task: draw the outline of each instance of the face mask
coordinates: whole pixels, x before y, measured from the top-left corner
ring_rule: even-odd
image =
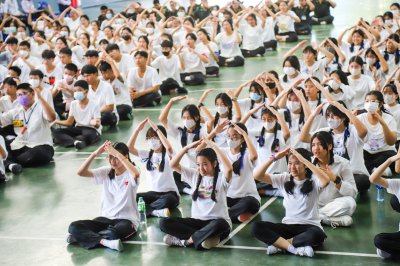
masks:
[[[364,108],[369,112],[373,113],[377,111],[378,111],[379,107],[379,103],[377,102],[365,102],[364,104]]]
[[[185,119],[183,120],[184,126],[188,129],[193,128],[196,124],[196,122],[192,119]]]
[[[26,105],[27,107],[30,103],[30,99],[28,95],[20,95],[22,96],[18,96],[17,99],[20,104],[25,107]]]
[[[296,101],[287,101],[287,104],[286,105],[289,111],[294,112],[300,109],[301,107],[301,103]]]
[[[123,24],[124,22],[124,20],[122,19],[116,19],[115,22],[115,24]]]
[[[122,39],[126,40],[124,41],[129,41],[131,39],[130,35],[122,35]]]
[[[394,103],[394,102],[396,99],[394,95],[388,94],[386,94],[382,97],[384,97],[384,102],[389,105]]]
[[[61,36],[67,37],[69,35],[68,31],[61,31]]]
[[[77,92],[74,92],[74,98],[79,101],[80,101],[84,100],[85,96],[83,92],[79,91],[75,91]]]
[[[351,75],[357,75],[361,74],[361,69],[350,68],[349,71]]]
[[[216,108],[218,113],[222,115],[228,112],[228,107],[224,106],[217,106]]]
[[[108,20],[112,19],[112,17],[113,17],[111,13],[108,13],[105,15]]]
[[[267,131],[270,131],[275,128],[276,124],[276,121],[272,122],[268,122],[264,123],[264,126]]]
[[[366,63],[370,66],[375,64],[376,62],[377,61],[373,58],[366,58]]]
[[[385,20],[385,25],[390,26],[394,25],[393,24],[393,21],[391,20]]]
[[[398,16],[399,14],[399,10],[397,9],[395,10],[391,10],[391,11],[394,16]]]
[[[334,80],[330,80],[329,79],[328,84],[333,90],[338,90],[340,87],[340,83],[338,83]]]
[[[340,119],[334,119],[331,118],[327,119],[328,126],[332,129],[335,129],[339,127],[342,122],[342,120]]]
[[[290,76],[295,74],[296,72],[295,68],[291,67],[284,67],[283,70],[284,74],[288,75]]]
[[[149,34],[153,34],[154,32],[154,28],[146,28],[146,32]]]
[[[36,79],[29,79],[29,83],[31,84],[33,88],[38,88],[40,84],[40,81]]]
[[[241,141],[239,140],[235,140],[227,139],[227,143],[229,147],[230,148],[234,149],[238,147],[240,144],[241,146]]]
[[[19,50],[18,53],[21,57],[26,58],[29,54],[29,52],[24,50]]]
[[[25,38],[26,34],[23,32],[18,32],[16,35],[16,36],[18,39],[22,39]]]
[[[163,55],[167,57],[169,56],[170,52],[162,52]]]
[[[69,75],[65,75],[64,78],[64,79],[67,83],[71,83],[73,80],[74,79],[73,76]]]
[[[276,85],[275,82],[269,82],[265,84],[270,88],[268,89],[274,89]]]
[[[154,150],[158,150],[161,146],[161,141],[158,139],[156,138],[152,138],[147,140],[148,145],[150,148],[150,149]]]
[[[257,94],[259,93],[250,92],[249,95],[250,99],[254,101],[257,101],[261,99],[261,95]]]
[[[217,16],[218,12],[217,10],[212,10],[211,12],[212,16]]]
[[[177,16],[180,17],[184,17],[185,16],[185,12],[181,11],[177,13]]]

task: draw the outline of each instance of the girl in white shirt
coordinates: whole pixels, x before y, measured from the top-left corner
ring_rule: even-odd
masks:
[[[146,166],[146,171],[149,179],[150,187],[149,191],[141,193],[138,193],[137,198],[142,197],[146,205],[146,216],[166,217],[170,217],[170,211],[178,206],[180,197],[179,196],[179,192],[174,180],[173,171],[169,164],[170,160],[173,155],[173,150],[171,145],[167,139],[167,133],[164,127],[155,125],[150,119],[146,118],[136,128],[128,142],[128,146],[131,153],[136,156],[139,157]],[[146,141],[150,150],[137,150],[136,143],[139,134],[143,129],[147,122],[150,126],[146,133]]]
[[[69,225],[67,241],[70,244],[78,244],[82,247],[88,249],[92,249],[100,245],[112,249],[119,251],[123,251],[123,246],[121,241],[129,238],[136,233],[139,225],[139,214],[136,201],[136,195],[140,173],[134,163],[130,160],[128,147],[123,143],[116,143],[113,145],[107,141],[88,157],[78,170],[78,175],[85,177],[89,177],[94,178],[94,183],[103,186],[103,194],[101,216],[91,220],[81,220],[73,222]],[[94,159],[105,152],[108,153],[107,159],[111,165],[94,169],[89,169]]]
[[[397,124],[397,137],[396,148],[398,151],[400,140],[400,109],[399,96],[397,88],[394,84],[387,84],[383,89],[382,91],[384,99],[385,104],[385,108],[390,111],[390,112],[398,123]]]
[[[215,36],[213,40],[219,45],[220,54],[218,63],[220,66],[235,67],[244,65],[244,59],[241,51],[239,46],[242,40],[242,38],[240,34],[236,28],[235,29],[231,20],[224,20],[222,23],[222,31]]]
[[[348,109],[352,111],[352,101],[354,97],[355,93],[355,92],[349,85],[347,75],[342,70],[338,69],[339,70],[335,70],[330,73],[329,78],[326,79],[321,83],[326,85],[325,89],[335,101],[340,101],[344,102]]]
[[[257,13],[252,11],[243,13],[241,17],[236,21],[236,25],[239,29],[243,37],[242,46],[242,52],[245,57],[254,57],[258,55],[263,56],[266,50],[263,44],[263,39],[259,37],[263,35],[265,23],[265,19]],[[246,23],[240,24],[238,23],[245,17]],[[261,19],[261,24],[257,20],[257,15],[257,14],[260,21]]]
[[[281,223],[276,223],[259,221],[253,224],[252,233],[257,239],[267,244],[267,254],[271,255],[285,250],[292,254],[303,256],[313,257],[314,254],[313,247],[321,245],[324,241],[326,236],[322,228],[318,214],[318,207],[317,203],[319,195],[323,189],[329,184],[329,177],[320,169],[311,163],[311,157],[307,150],[301,148],[294,150],[293,148],[289,154],[289,148],[273,156],[266,162],[262,166],[254,175],[255,179],[272,185],[281,190],[284,198],[283,205],[285,208],[285,216]],[[284,158],[288,154],[288,173],[278,174],[269,174],[265,173],[269,166],[275,161]],[[286,239],[292,239],[291,243]]]
[[[276,37],[278,41],[287,42],[295,42],[299,39],[295,31],[294,22],[298,23],[302,21],[300,19],[293,11],[289,10],[287,2],[283,2],[283,1],[279,3],[279,8],[280,12],[276,13],[276,19],[275,17],[277,28],[278,26],[278,33]]]
[[[388,72],[391,73],[394,71],[399,64],[400,60],[400,51],[397,46],[396,43],[400,43],[400,37],[396,34],[391,34],[387,39],[386,43],[386,47],[384,51],[383,52],[383,56],[386,61],[388,64],[389,68]]]
[[[198,49],[208,56],[209,62],[205,64],[206,72],[207,75],[210,75],[218,77],[219,75],[219,66],[218,64],[219,60],[218,55],[219,57],[219,50],[217,44],[211,41],[210,37],[206,30],[202,28],[196,32],[200,42],[197,45]]]
[[[163,218],[160,222],[160,229],[167,234],[164,238],[164,242],[170,246],[177,246],[186,247],[193,246],[197,249],[210,249],[218,245],[218,243],[229,235],[231,228],[231,221],[229,217],[226,197],[232,176],[232,168],[231,163],[225,154],[220,150],[216,144],[206,138],[202,140],[211,148],[206,148],[200,151],[196,157],[197,167],[191,168],[183,166],[180,162],[186,152],[200,144],[200,141],[195,142],[182,149],[170,162],[171,167],[182,175],[182,179],[191,184],[194,189],[192,196],[192,201],[191,218],[182,218],[178,217],[168,218]]]
[[[302,73],[300,69],[300,63],[298,57],[294,55],[290,55],[286,57],[285,58],[283,62],[283,72],[284,74],[279,78],[281,85],[282,83],[283,88],[289,88],[292,84],[301,79],[305,79],[309,77],[306,74]]]

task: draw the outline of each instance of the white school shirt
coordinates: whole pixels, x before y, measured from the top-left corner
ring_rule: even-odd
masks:
[[[129,54],[132,50],[136,48],[136,44],[132,41],[128,44],[125,43],[125,41],[121,41],[117,43],[120,49],[120,52],[124,54]]]
[[[261,130],[261,129],[263,125],[263,121],[261,119],[262,108],[261,108],[252,116],[249,117],[245,124],[248,130]],[[247,114],[253,108],[266,101],[265,100],[260,102],[261,103],[254,103],[253,107],[252,105],[252,100],[249,98],[244,98],[246,99],[241,99],[237,101],[240,107],[242,114]]]
[[[397,103],[395,106],[391,107],[389,105],[385,104],[385,108],[390,111],[390,112],[393,116],[397,122],[397,130],[396,128],[397,134],[397,139],[400,140],[400,104]]]
[[[29,74],[31,70],[29,66],[20,58],[19,58],[11,65],[16,66],[18,66],[21,70],[20,80],[23,84],[23,82],[28,82],[29,80]],[[29,58],[25,59],[33,66],[39,66],[41,63],[39,59],[35,57],[31,56],[29,56]]]
[[[47,88],[43,87],[42,86],[41,95],[50,106],[54,111],[54,103],[51,91]],[[40,102],[38,98],[37,94],[35,94],[35,99],[39,104]]]
[[[192,53],[186,48],[182,49],[181,56],[184,63],[184,68],[181,73],[189,73],[200,72],[205,75],[206,73],[205,67],[199,56],[195,54],[195,52],[199,54],[207,56],[205,55],[207,54],[202,54],[202,52],[197,46]]]
[[[80,126],[89,127],[95,129],[100,135],[101,133],[102,126],[100,124],[100,128],[96,128],[89,123],[93,119],[101,119],[101,116],[99,106],[91,100],[90,99],[85,108],[82,108],[79,104],[79,100],[75,100],[71,102],[69,113],[69,116],[73,116],[76,123],[75,127],[76,126]]]
[[[276,40],[274,28],[275,27],[275,23],[272,17],[267,17],[266,20],[264,29],[262,33],[262,40],[263,42],[267,42],[272,40]]]
[[[136,67],[129,70],[127,78],[127,84],[128,88],[132,88],[139,92],[140,92],[158,85],[162,85],[157,71],[154,67],[146,66],[146,70],[143,77],[139,77],[138,72],[139,69]],[[158,92],[161,96],[161,93],[159,89]]]
[[[149,191],[162,192],[168,192],[173,191],[179,196],[179,192],[175,182],[172,169],[169,164],[170,160],[168,153],[165,153],[164,162],[164,167],[163,172],[159,172],[159,168],[162,161],[162,153],[157,153],[153,152],[151,159],[151,165],[153,168],[153,170],[147,170],[147,162],[149,159],[149,150],[138,150],[138,154],[141,160],[145,165],[144,169],[147,171],[149,179]]]
[[[322,99],[321,104],[325,102],[326,103],[322,108],[322,112],[317,115],[316,116],[313,121],[310,131],[312,132],[318,130],[319,128],[326,127],[328,126],[325,114],[326,114],[326,111],[329,106],[329,104],[327,101],[323,100]],[[307,105],[308,104],[311,111],[315,110],[317,108],[318,104],[318,100],[314,100],[316,101],[307,101]]]
[[[279,109],[278,112],[282,115],[280,116],[285,117],[285,112],[289,112],[290,118],[290,123],[286,122],[290,132],[290,138],[291,139],[287,140],[287,145],[290,145],[290,147],[295,148],[304,148],[308,150],[311,148],[309,148],[309,144],[304,142],[300,142],[298,139],[300,133],[304,125],[305,121],[301,124],[300,123],[300,114],[295,114],[285,109]]]
[[[117,78],[115,78],[111,83],[115,96],[116,106],[123,105],[125,105],[132,106],[132,102],[130,98],[129,92],[127,86],[122,81]]]
[[[132,55],[126,54],[121,54],[121,58],[119,62],[116,62],[114,59],[114,62],[122,77],[123,77],[125,81],[130,69],[137,66]]]
[[[282,220],[282,223],[287,224],[307,224],[316,226],[323,230],[320,221],[317,204],[319,195],[323,189],[320,186],[319,180],[316,176],[312,175],[313,189],[308,195],[303,195],[300,190],[305,180],[299,181],[294,179],[295,184],[292,195],[287,193],[284,187],[285,182],[290,180],[290,173],[283,173],[281,174],[274,174],[270,175],[271,180],[273,188],[278,188],[281,192],[283,196],[283,205],[285,209],[285,216]]]
[[[205,67],[211,67],[216,66],[214,67],[219,67],[218,63],[215,60],[207,46],[201,42],[200,43],[196,45],[198,49],[199,52],[200,50],[200,54],[204,54],[208,57],[209,61],[208,63],[203,63]],[[208,44],[215,55],[219,53],[219,49],[217,44],[213,42],[210,41]]]
[[[103,185],[101,209],[101,216],[111,219],[126,219],[131,221],[137,230],[139,223],[139,214],[136,201],[136,197],[138,185],[134,177],[127,170],[119,176],[115,175],[114,179],[110,179],[108,175],[111,167],[103,167],[92,170],[95,185]]]
[[[388,183],[387,192],[394,195],[399,199],[400,199],[400,179],[386,179],[387,183]]]
[[[31,45],[31,56],[34,56],[38,58],[39,59],[41,59],[42,52],[45,50],[51,50],[49,45],[47,43],[43,43],[39,45],[32,37],[30,41]]]
[[[4,127],[10,125],[14,125],[14,130],[17,136],[11,144],[11,149],[14,150],[20,149],[26,146],[32,148],[41,145],[48,145],[52,146],[53,142],[50,127],[47,116],[43,109],[42,105],[38,102],[35,102],[29,109],[25,111],[23,107],[21,107],[7,111],[0,116],[1,125]],[[23,128],[26,127],[26,131],[22,135]]]
[[[294,19],[289,16],[282,14],[281,14],[276,17],[276,24],[278,27],[278,32],[280,33],[295,32],[294,23],[295,22]],[[290,10],[286,13],[290,13],[291,16],[297,17],[297,15],[292,11]]]
[[[324,59],[319,59],[315,61],[313,65],[311,67],[307,65],[306,65],[304,61],[300,61],[300,71],[306,75],[316,77],[321,81],[324,79],[324,75],[323,72],[327,66],[327,61],[329,60],[326,58],[322,58]]]
[[[242,166],[240,170],[240,174],[239,175],[233,172],[232,171],[232,176],[227,194],[227,197],[234,198],[241,198],[249,196],[255,198],[259,203],[261,199],[258,193],[255,181],[253,175],[253,171],[258,160],[251,162],[249,154],[247,149],[243,155],[242,162]],[[233,154],[229,148],[223,148],[222,150],[232,164],[240,158],[241,153]]]
[[[114,106],[114,112],[115,110],[115,103],[116,105],[115,97],[112,86],[109,82],[103,80],[99,80],[99,83],[96,91],[92,90],[92,86],[89,86],[89,90],[88,95],[89,99],[96,103],[99,107],[100,110],[104,105],[109,105],[113,104]]]
[[[232,34],[228,36],[225,32],[221,32],[214,38],[215,42],[219,45],[220,53],[221,56],[225,58],[229,58],[237,56],[243,57],[243,56],[238,43],[236,42],[237,38],[236,34],[232,33]]]
[[[353,108],[352,102],[355,95],[355,91],[348,85],[346,85],[342,83],[340,83],[340,87],[339,88],[336,92],[334,91],[329,91],[329,90],[328,86],[325,87],[326,90],[328,90],[330,94],[336,102],[337,101],[343,101],[346,105],[349,110],[352,110]]]
[[[368,139],[364,145],[364,150],[371,154],[375,154],[384,151],[396,151],[395,145],[391,145],[391,146],[387,144],[384,138],[383,129],[379,122],[375,125],[371,125],[368,120],[368,113],[364,113],[357,116],[364,125],[365,125],[368,130]],[[383,112],[382,117],[388,126],[391,131],[396,131],[397,127],[397,124],[393,116],[389,114]]]
[[[18,101],[17,98],[13,101],[11,99],[9,95],[5,95],[0,98],[0,113],[3,113],[8,111],[12,109],[21,107],[21,106]]]
[[[358,79],[353,79],[350,74],[350,76],[348,76],[348,81],[351,88],[355,93],[352,103],[353,103],[353,109],[363,109],[365,98],[368,92],[375,90],[375,83],[373,79],[371,77],[361,74],[361,77]]]
[[[213,141],[219,146],[217,147],[223,148],[227,147],[227,130],[229,127],[229,125],[227,125],[224,127],[224,131],[221,132],[216,134]],[[227,120],[229,119],[227,118],[228,117],[224,118],[219,117],[218,122],[218,123],[222,123]]]
[[[291,78],[288,76],[287,75],[287,80],[285,83],[284,78],[285,75],[281,75],[279,79],[280,82],[284,89],[288,88],[295,82],[300,79],[302,79],[306,80],[309,76],[304,73],[300,72],[295,78]],[[304,88],[304,80],[299,86]]]
[[[71,93],[65,90],[61,90],[63,101],[63,103],[66,103],[66,110],[69,110],[70,103],[74,100],[74,96],[73,93]],[[75,78],[71,84],[69,84],[63,79],[62,79],[57,82],[56,83],[55,87],[59,87],[63,86],[66,87],[72,91],[73,91],[75,80]]]
[[[71,32],[74,32],[80,25],[80,20],[79,16],[76,20],[73,20],[73,19],[69,17],[65,17],[64,19],[64,23],[68,26]]]
[[[345,70],[348,68],[350,59],[358,54],[361,48],[361,46],[359,45],[354,45],[353,53],[352,51],[351,53],[350,49],[352,45],[344,41],[342,41],[342,45],[339,47],[343,52],[345,56],[346,60],[342,69]],[[360,56],[363,57],[366,50],[370,47],[368,41],[364,41],[364,50]]]
[[[46,88],[51,89],[53,88],[55,84],[61,80],[62,80],[63,76],[63,72],[62,72],[61,68],[57,67],[57,64],[56,66],[53,70],[52,72],[48,72],[43,64],[42,64],[37,68],[40,70],[41,70],[44,76],[43,79],[43,84]],[[50,78],[54,78],[54,80],[53,84],[50,84]]]
[[[171,78],[175,80],[181,86],[183,85],[182,84],[180,76],[180,61],[178,55],[172,53],[171,58],[168,58],[163,55],[159,56],[151,63],[151,67],[152,67],[159,70],[159,77],[161,81],[165,81],[166,79]]]
[[[199,191],[198,197],[196,201],[192,200],[191,214],[191,218],[206,220],[217,219],[221,218],[225,220],[229,223],[230,227],[233,227],[229,216],[227,204],[227,191],[229,187],[230,183],[227,182],[223,171],[219,171],[218,178],[216,185],[215,191],[216,197],[216,203],[211,199],[211,195],[213,187],[213,181],[214,177],[208,176],[203,176],[199,186],[198,193]],[[189,184],[194,190],[197,186],[199,175],[198,171],[187,167],[181,166],[181,180]]]
[[[333,182],[329,182],[329,183],[319,195],[318,206],[322,207],[331,202],[335,199],[341,197],[349,196],[355,199],[358,191],[356,185],[354,178],[353,173],[348,160],[339,156],[334,155],[334,162],[329,166],[331,170],[334,174],[342,179],[341,188],[338,190]],[[315,160],[313,156],[312,161]]]
[[[240,25],[240,31],[243,37],[242,45],[242,49],[249,50],[254,50],[260,47],[263,47],[263,40],[261,36],[263,35],[263,29],[260,22],[258,22],[256,26],[252,27],[247,23]]]
[[[389,74],[393,72],[397,66],[395,58],[397,56],[395,56],[397,52],[396,52],[392,54],[391,53],[387,53],[388,57],[387,61],[386,59],[388,66],[388,71],[387,73]],[[385,56],[385,52],[383,50],[382,55]]]
[[[0,66],[0,83],[2,83],[7,76],[8,74],[8,70],[5,66],[1,65]]]

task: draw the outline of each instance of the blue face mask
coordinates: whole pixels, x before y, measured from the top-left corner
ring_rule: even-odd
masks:
[[[74,97],[76,100],[81,101],[84,99],[85,99],[85,97],[84,93],[80,91],[76,91],[75,93],[74,91]]]
[[[257,94],[259,93],[250,92],[250,93],[249,95],[251,100],[256,101],[260,100],[261,99],[261,95]]]
[[[106,16],[107,19],[110,20],[112,19],[113,15],[111,13],[107,13]]]

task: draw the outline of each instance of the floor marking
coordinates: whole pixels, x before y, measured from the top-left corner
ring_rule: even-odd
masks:
[[[222,246],[227,242],[242,229],[250,222],[259,214],[263,211],[271,204],[275,201],[277,197],[274,197],[270,199],[259,209],[259,211],[255,214],[247,221],[239,225],[235,230],[231,232],[227,238],[220,242],[221,243],[217,246],[220,247]]]
[[[74,154],[72,155],[79,154],[83,154],[88,155],[86,154],[91,154],[94,152],[82,152],[78,151],[80,152],[76,151],[75,152],[71,151],[66,151],[64,152],[54,152],[54,154]]]
[[[155,245],[166,246],[168,245],[163,242],[155,242],[139,241],[123,241],[124,245],[126,242],[126,244],[143,245],[149,244],[150,245]]]

